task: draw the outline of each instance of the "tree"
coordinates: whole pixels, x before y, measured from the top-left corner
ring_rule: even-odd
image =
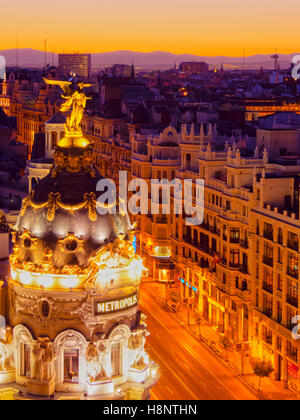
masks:
[[[196,312],[195,315],[195,320],[197,325],[198,323],[199,331],[199,336],[201,339],[201,326],[202,320],[201,316],[199,312]]]
[[[172,303],[172,307],[174,307],[175,312],[177,312],[180,304],[180,295],[178,291],[174,291],[172,292],[171,293],[170,298]]]
[[[228,337],[227,336],[223,336],[225,337],[222,337],[221,342],[222,346],[224,347],[225,351],[226,363],[228,360],[228,349],[232,346],[230,341]]]
[[[250,360],[250,361],[254,374],[259,377],[258,389],[260,392],[261,383],[261,379],[265,377],[269,377],[269,376],[274,370],[272,365],[270,361],[261,360],[256,358],[254,358]]]

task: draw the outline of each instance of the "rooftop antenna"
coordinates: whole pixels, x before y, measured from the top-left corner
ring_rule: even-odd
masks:
[[[275,49],[275,54],[270,57],[273,59],[274,59],[274,68],[276,72],[278,69],[278,63],[279,55],[277,53],[277,49]]]
[[[47,49],[47,40],[45,37],[44,48],[44,68],[46,68],[47,52],[46,53]]]
[[[17,43],[16,58],[16,67],[18,70],[19,62],[19,43],[18,34],[17,36]]]
[[[52,66],[54,66],[54,47],[52,47]]]
[[[243,61],[242,70],[244,74],[245,68],[245,47],[243,50]]]

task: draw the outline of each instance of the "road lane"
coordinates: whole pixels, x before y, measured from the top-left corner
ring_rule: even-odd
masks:
[[[225,400],[240,399],[257,399],[255,395],[225,366],[202,344],[189,334],[176,320],[173,315],[163,310],[159,304],[146,291],[142,286],[140,294],[140,307],[147,315],[148,328],[151,334],[147,340],[150,356],[161,366],[161,378],[153,390],[155,395],[159,399],[176,399],[180,400],[193,399],[205,400],[210,399],[221,399]]]

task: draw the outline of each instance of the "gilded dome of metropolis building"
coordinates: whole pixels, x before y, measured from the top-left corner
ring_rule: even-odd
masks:
[[[141,259],[135,254],[134,241],[134,227],[125,213],[114,214],[110,206],[104,215],[97,207],[104,207],[98,201],[97,183],[101,177],[92,166],[92,145],[85,139],[79,126],[87,98],[83,92],[84,84],[79,83],[71,89],[70,82],[45,81],[51,83],[61,84],[68,96],[61,110],[67,112],[72,106],[72,113],[67,120],[65,137],[58,142],[54,158],[54,165],[49,175],[40,181],[23,203],[13,234],[14,247],[10,257],[11,275],[7,285],[0,289],[1,314],[5,316],[6,326],[0,335],[0,392],[8,384],[16,390],[16,399],[20,388],[27,398],[67,397],[121,399],[146,399],[150,397],[150,389],[158,379],[158,368],[149,358],[144,348],[148,333],[144,315],[138,309],[138,289],[144,268]]]

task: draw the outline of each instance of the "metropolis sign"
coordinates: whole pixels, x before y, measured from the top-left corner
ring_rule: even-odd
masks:
[[[116,299],[112,300],[100,301],[95,301],[95,311],[96,315],[108,314],[109,313],[114,313],[127,309],[131,308],[137,305],[138,303],[138,298],[137,293],[134,294],[129,296]]]

